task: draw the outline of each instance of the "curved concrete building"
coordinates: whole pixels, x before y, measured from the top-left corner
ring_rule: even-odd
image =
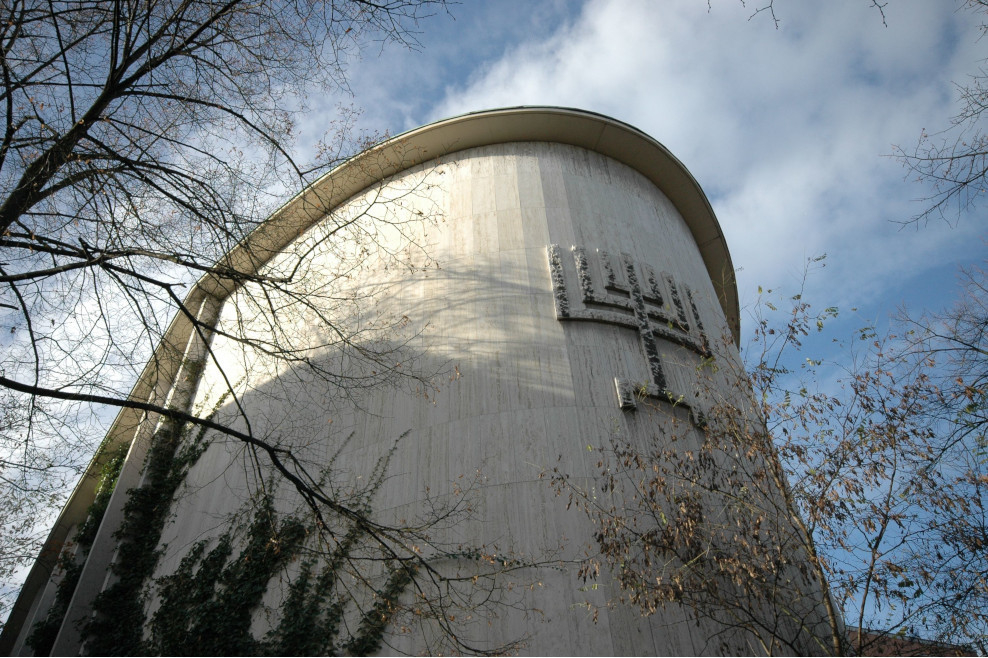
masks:
[[[617,438],[639,446],[689,432],[699,437],[713,397],[743,400],[744,390],[716,390],[698,380],[701,364],[737,363],[738,303],[730,255],[709,201],[683,164],[654,139],[614,119],[578,110],[522,107],[468,114],[417,129],[373,147],[335,170],[284,206],[194,288],[131,397],[209,420],[206,426],[161,419],[151,407],[123,410],[93,466],[60,517],[3,633],[3,651],[69,654],[125,646],[127,651],[425,653],[514,651],[561,655],[749,653],[760,649],[751,632],[671,604],[646,618],[625,597],[606,567],[596,581],[581,578],[581,562],[594,547],[596,527],[584,512],[568,506],[568,486],[602,499],[598,448]],[[126,450],[116,489],[96,491],[100,470]],[[83,541],[78,533],[101,495],[107,510]],[[794,631],[789,646],[819,653],[815,638],[804,629]],[[812,619],[820,601],[792,602],[779,603]],[[58,594],[68,564],[75,564],[69,593]],[[26,640],[48,618],[48,640]],[[243,282],[229,272],[260,273],[264,281]],[[560,496],[553,469],[571,476]]]

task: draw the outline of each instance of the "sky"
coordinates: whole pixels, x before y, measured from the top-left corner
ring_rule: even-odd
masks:
[[[667,146],[692,172],[710,199],[725,234],[737,272],[742,314],[757,301],[759,287],[797,291],[807,259],[827,254],[808,280],[807,297],[815,307],[839,306],[847,329],[883,323],[903,305],[915,314],[949,305],[958,293],[958,267],[982,262],[988,252],[981,209],[943,220],[908,223],[921,212],[930,189],[912,179],[892,152],[914,147],[923,129],[933,134],[947,128],[958,107],[957,83],[964,83],[988,55],[988,38],[980,40],[979,20],[958,3],[899,0],[884,7],[884,16],[866,0],[819,3],[775,0],[776,23],[756,2],[684,0],[556,0],[548,2],[465,2],[420,23],[416,51],[371,42],[349,64],[351,96],[312,98],[300,132],[314,139],[342,102],[362,108],[361,127],[394,134],[464,112],[518,105],[566,106],[598,112],[635,126]]]

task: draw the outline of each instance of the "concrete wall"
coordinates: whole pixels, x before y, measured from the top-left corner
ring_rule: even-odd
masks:
[[[226,297],[207,351],[191,409],[290,451],[310,473],[328,472],[323,490],[354,506],[384,458],[388,466],[369,503],[381,524],[410,526],[444,508],[452,511],[419,534],[423,554],[436,556],[436,574],[453,579],[442,624],[414,617],[415,597],[406,592],[407,615],[389,626],[384,652],[457,652],[466,649],[495,650],[517,640],[523,654],[693,654],[755,651],[752,639],[672,606],[644,620],[637,609],[617,602],[622,595],[606,572],[592,588],[577,576],[595,528],[554,491],[547,476],[557,467],[588,491],[597,486],[599,449],[615,438],[642,445],[691,432],[714,395],[743,402],[745,392],[731,389],[726,378],[701,385],[697,368],[708,358],[736,367],[738,358],[731,333],[696,231],[652,179],[599,152],[561,143],[526,141],[474,147],[404,170],[359,193],[287,244],[262,270],[282,283],[280,293],[244,286]],[[156,578],[172,574],[196,541],[214,541],[264,493],[274,495],[280,514],[306,513],[301,500],[265,456],[234,439],[210,433],[211,445],[190,470],[176,497],[162,538]],[[354,552],[349,568],[355,600],[372,601],[372,588],[383,581],[380,550],[371,545]],[[275,578],[253,623],[258,636],[277,623],[284,592],[299,570],[296,559]],[[329,515],[324,529],[338,537],[346,526]],[[456,630],[465,645],[453,644],[441,626]],[[160,603],[152,588],[147,609],[152,615]],[[483,555],[479,566],[463,555]]]
[[[234,381],[254,434],[305,456],[314,471],[334,458],[336,483],[342,490],[370,477],[376,463],[401,435],[385,483],[374,499],[375,516],[387,524],[426,515],[428,500],[456,501],[456,487],[475,487],[464,495],[472,510],[468,517],[429,533],[436,544],[477,546],[517,561],[575,560],[582,554],[593,530],[585,516],[556,495],[543,475],[560,466],[587,487],[598,474],[596,449],[614,437],[650,441],[662,436],[662,423],[689,422],[686,408],[656,415],[621,408],[615,381],[655,384],[626,269],[630,262],[657,328],[679,319],[677,296],[689,328],[675,330],[693,349],[655,334],[652,341],[670,390],[691,397],[704,343],[719,345],[728,329],[692,235],[672,203],[639,173],[602,155],[574,147],[548,143],[514,143],[471,149],[410,171],[358,197],[290,246],[269,268],[282,275],[303,254],[308,294],[324,295],[330,316],[357,335],[360,346],[343,346],[317,327],[311,310],[285,300],[277,315],[288,340],[311,348],[317,364],[351,379],[325,381],[250,350],[222,334],[264,334],[265,315],[252,315],[249,289],[226,304],[212,348],[218,360],[205,370],[196,408],[207,410]],[[510,640],[524,639],[526,654],[691,654],[718,650],[713,630],[691,625],[674,609],[645,622],[630,606],[605,607],[619,595],[604,578],[599,590],[587,592],[570,563],[521,570],[504,576],[497,587],[527,592],[494,618],[475,625],[471,641],[480,648],[494,648]],[[194,541],[210,536],[260,488],[249,453],[241,443],[218,439],[191,471],[174,509],[176,521],[166,529],[160,575],[171,572]],[[354,216],[362,219],[344,231],[348,245],[362,240],[370,252],[338,254],[335,240],[321,240]],[[397,371],[360,357],[354,347],[393,348]],[[415,652],[428,639],[392,636],[394,646]],[[604,608],[594,625],[583,603],[589,599]],[[282,510],[289,511],[296,501],[281,483]],[[602,302],[584,304],[585,289],[592,289]],[[554,253],[561,254],[555,281],[549,267]],[[560,303],[568,303],[568,318],[558,319]],[[229,402],[219,413],[238,416]]]

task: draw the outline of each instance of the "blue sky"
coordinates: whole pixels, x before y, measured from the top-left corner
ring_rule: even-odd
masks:
[[[317,138],[341,101],[363,108],[362,127],[394,134],[448,116],[487,108],[521,105],[569,106],[600,112],[636,126],[666,145],[687,165],[709,196],[731,248],[743,307],[755,302],[758,287],[795,290],[807,258],[827,253],[827,267],[810,277],[808,298],[817,307],[840,305],[847,328],[884,320],[902,304],[916,312],[948,304],[956,294],[957,266],[981,262],[987,253],[982,210],[965,214],[950,225],[937,219],[921,225],[901,226],[925,208],[919,200],[930,191],[914,181],[891,155],[894,146],[914,147],[922,129],[933,132],[947,128],[957,108],[956,82],[964,82],[988,55],[976,18],[957,3],[902,0],[886,5],[883,16],[865,0],[819,3],[776,0],[777,29],[767,12],[751,17],[757,2],[684,0],[597,0],[530,3],[511,1],[453,4],[449,12],[421,22],[418,52],[371,43],[350,64],[351,97],[314,97],[301,127],[302,143]]]

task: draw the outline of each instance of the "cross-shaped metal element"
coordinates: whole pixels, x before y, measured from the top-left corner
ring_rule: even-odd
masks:
[[[583,320],[617,325],[638,331],[651,376],[651,382],[637,385],[615,377],[615,386],[620,408],[627,410],[637,409],[637,397],[647,396],[688,409],[693,423],[701,427],[704,423],[703,416],[685,397],[669,390],[656,340],[666,340],[679,344],[706,359],[712,356],[708,340],[698,313],[692,292],[686,285],[677,285],[670,275],[663,272],[660,279],[649,265],[637,266],[628,254],[622,253],[619,258],[599,249],[589,254],[583,247],[571,247],[572,261],[581,295],[582,308],[575,308],[569,296],[567,285],[567,259],[558,245],[552,244],[547,249],[557,319],[561,321]],[[688,318],[683,296],[688,304],[692,320]],[[602,274],[603,285],[598,285]]]

